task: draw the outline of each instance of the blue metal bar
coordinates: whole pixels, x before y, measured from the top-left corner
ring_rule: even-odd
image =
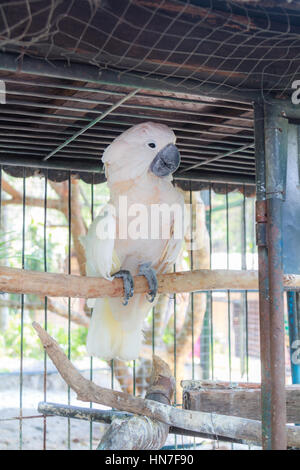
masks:
[[[292,381],[293,384],[300,384],[300,364],[295,363],[293,360],[293,355],[295,352],[295,342],[299,340],[299,331],[298,318],[299,312],[298,307],[297,296],[296,292],[287,292],[288,319],[289,327],[290,352],[291,365]]]
[[[265,104],[265,141],[266,175],[267,221],[268,266],[270,309],[270,364],[271,386],[271,436],[272,450],[283,450],[287,448],[286,415],[285,370],[285,338],[283,292],[283,255],[282,251],[283,239],[282,213],[285,190],[285,185],[287,154],[287,122],[282,116],[278,109]]]

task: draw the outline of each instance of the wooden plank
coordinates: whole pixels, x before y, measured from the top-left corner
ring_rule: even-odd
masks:
[[[246,419],[261,420],[261,393],[260,384],[219,382],[199,381],[182,381],[183,391],[183,408],[195,411],[210,412],[230,416],[240,417]],[[287,423],[300,423],[300,385],[291,385],[286,387],[287,417]]]

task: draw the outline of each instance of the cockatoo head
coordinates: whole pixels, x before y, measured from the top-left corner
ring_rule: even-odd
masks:
[[[150,172],[159,178],[169,177],[178,167],[180,163],[180,154],[175,144],[176,138],[174,133],[168,126],[152,122],[147,122],[141,124],[135,125],[124,132],[119,136],[108,146],[103,155],[102,160],[105,165],[105,171],[108,182],[110,184],[132,180],[135,180],[148,172]]]

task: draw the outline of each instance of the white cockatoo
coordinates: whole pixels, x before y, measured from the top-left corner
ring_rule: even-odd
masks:
[[[88,300],[88,306],[93,308],[87,341],[87,350],[89,355],[108,360],[115,358],[126,360],[137,359],[141,347],[143,322],[153,305],[157,289],[156,273],[164,273],[172,269],[181,248],[184,232],[183,226],[184,199],[182,193],[172,185],[172,173],[178,168],[180,161],[179,151],[175,145],[175,133],[166,125],[150,122],[146,122],[132,127],[116,138],[105,150],[102,158],[110,192],[110,201],[93,221],[83,242],[86,251],[87,275],[103,277],[110,280],[116,277],[122,277],[124,284],[125,300],[118,298],[101,298]],[[144,275],[148,281],[150,298],[143,294],[134,294],[133,276]]]

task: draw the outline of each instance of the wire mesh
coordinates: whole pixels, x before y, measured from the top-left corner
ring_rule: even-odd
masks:
[[[291,4],[280,2],[275,6],[263,1],[253,5],[237,1],[225,2],[201,0],[184,1],[174,0],[131,0],[96,2],[74,0],[70,2],[17,0],[13,2],[0,2],[0,25],[3,59],[0,63],[0,78],[6,84],[6,103],[0,118],[0,160],[2,164],[25,165],[32,168],[53,168],[97,172],[99,181],[104,179],[99,156],[110,141],[127,128],[144,120],[153,120],[167,124],[175,131],[182,157],[182,163],[178,177],[214,181],[219,181],[226,175],[226,181],[254,184],[255,178],[252,96],[254,90],[256,99],[263,93],[289,96],[299,68],[297,25],[299,21],[299,9],[296,3]]]
[[[299,69],[299,5],[278,1],[275,6],[263,1],[253,5],[238,1],[196,0],[186,1],[173,0],[71,1],[16,0],[12,2],[0,1],[0,78],[6,84],[6,105],[0,109],[0,263],[17,267],[85,275],[79,239],[108,196],[99,157],[112,139],[132,125],[147,120],[165,123],[175,131],[183,162],[176,176],[191,206],[190,239],[207,232],[207,239],[203,241],[203,258],[194,250],[185,250],[175,269],[219,268],[254,269],[256,263],[253,187],[255,180],[253,110],[249,101],[255,96],[288,96]],[[37,298],[27,295],[0,295],[0,321],[2,330],[0,338],[0,388],[5,406],[0,421],[2,448],[94,448],[103,430],[103,425],[41,416],[35,408],[39,400],[71,404],[78,404],[72,392],[61,383],[46,356],[38,347],[29,323],[34,316],[59,340],[70,360],[77,362],[86,376],[111,388],[119,387],[133,394],[143,394],[147,385],[151,354],[164,351],[177,379],[210,379],[260,381],[258,314],[257,292],[228,290],[162,297],[145,322],[145,343],[142,357],[132,363],[108,362],[85,358],[83,347],[91,313],[80,300]],[[203,448],[221,443],[171,435],[165,448]],[[177,385],[174,406],[181,406],[181,390]],[[200,217],[201,232],[193,231],[196,218]],[[239,191],[233,191],[232,183],[239,184]],[[74,180],[74,172],[82,178]]]
[[[38,345],[38,341],[31,329],[32,318],[38,319],[59,342],[70,359],[82,370],[85,376],[109,387],[126,390],[130,393],[141,395],[145,392],[150,371],[152,352],[165,354],[177,380],[177,386],[174,406],[181,406],[181,389],[179,383],[182,379],[212,379],[259,382],[260,376],[258,314],[258,297],[256,292],[223,291],[199,292],[189,295],[163,296],[145,322],[145,342],[140,359],[126,364],[116,360],[106,363],[97,359],[87,359],[85,351],[86,328],[91,312],[87,310],[83,302],[70,299],[59,299],[60,305],[50,298],[38,299],[28,295],[5,295],[0,298],[1,317],[7,311],[9,323],[1,331],[1,376],[2,404],[6,403],[0,418],[2,448],[94,448],[100,437],[104,425],[49,416],[44,418],[37,411],[38,401],[50,401],[71,405],[85,405],[77,402],[73,393],[62,384],[51,364]],[[12,226],[16,232],[12,240],[9,234],[6,243],[7,251],[1,257],[1,264],[55,272],[79,274],[78,251],[74,222],[80,219],[88,226],[108,195],[106,183],[89,185],[70,176],[67,181],[55,182],[47,178],[25,177],[26,169],[22,178],[15,178],[1,170],[2,233],[6,235],[7,227]],[[236,191],[217,193],[210,186],[200,191],[191,191],[193,183],[189,182],[185,196],[192,204],[190,238],[195,240],[207,230],[203,224],[199,232],[195,231],[196,217],[202,216],[209,235],[206,241],[207,252],[185,251],[177,262],[176,270],[197,269],[206,261],[211,268],[256,269],[256,251],[254,229],[254,199]],[[201,439],[170,435],[166,445],[176,447],[205,448],[222,444]],[[22,222],[15,226],[13,220]],[[89,407],[98,407],[92,402]],[[13,204],[8,201],[15,197]],[[16,199],[18,193],[22,199]]]
[[[18,55],[21,61],[23,57],[40,57],[49,62],[58,61],[68,63],[74,62],[94,65],[100,71],[118,72],[119,76],[143,77],[144,80],[155,79],[188,91],[205,93],[206,88],[229,95],[232,90],[241,90],[246,95],[255,90],[259,92],[285,92],[297,76],[299,68],[299,38],[298,34],[299,8],[297,2],[269,2],[261,0],[257,2],[202,0],[181,1],[177,0],[124,0],[117,2],[110,0],[99,2],[74,0],[70,2],[25,0],[16,0],[12,2],[2,1],[0,5],[1,48]]]

